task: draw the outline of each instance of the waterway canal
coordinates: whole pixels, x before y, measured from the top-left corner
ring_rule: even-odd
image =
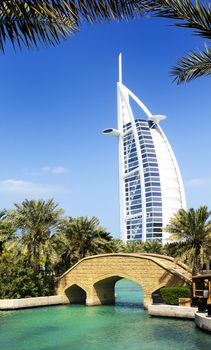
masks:
[[[115,306],[88,307],[80,305],[57,306],[6,312],[0,312],[0,349],[3,350],[146,350],[206,350],[211,349],[211,335],[203,332],[196,327],[193,321],[150,317],[147,312],[143,310],[142,298],[139,286],[128,281],[122,280],[117,283],[116,288],[116,298],[117,302]]]

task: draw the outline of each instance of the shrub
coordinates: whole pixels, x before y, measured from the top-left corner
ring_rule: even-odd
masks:
[[[0,262],[0,299],[11,298],[18,298],[33,297],[50,295],[54,295],[54,285],[53,276],[44,275],[41,271],[36,277],[34,274],[34,270],[19,263],[15,265],[11,264],[7,264]]]
[[[165,287],[160,290],[160,293],[164,302],[165,303],[171,305],[178,305],[179,303],[179,298],[190,298],[191,296],[191,287],[189,286],[183,286],[179,287]]]

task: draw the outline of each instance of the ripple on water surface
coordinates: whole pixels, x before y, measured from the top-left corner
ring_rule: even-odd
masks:
[[[193,321],[161,318],[151,318],[143,309],[143,301],[139,287],[131,282],[127,281],[118,281],[116,288],[116,294],[117,304],[113,306],[89,307],[74,305],[59,306],[4,312],[0,312],[0,349],[5,350],[122,350],[187,350],[206,350],[211,349],[211,335],[207,334],[196,328]]]

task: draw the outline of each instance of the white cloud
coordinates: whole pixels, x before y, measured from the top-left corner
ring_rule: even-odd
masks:
[[[46,166],[42,167],[36,171],[31,171],[25,167],[24,172],[27,174],[33,176],[42,176],[48,174],[62,174],[67,173],[70,171],[66,168],[61,166]]]
[[[68,171],[68,169],[64,167],[58,166],[54,167],[44,166],[46,167],[42,167],[41,170],[41,171],[45,173],[60,174],[67,173]]]
[[[69,192],[64,187],[59,185],[43,184],[31,182],[29,182],[21,180],[7,179],[8,180],[4,180],[0,181],[0,192],[20,193],[25,194],[47,194],[64,193]]]
[[[191,179],[186,182],[186,186],[191,187],[204,187],[210,185],[211,185],[211,178],[194,178],[192,179]]]

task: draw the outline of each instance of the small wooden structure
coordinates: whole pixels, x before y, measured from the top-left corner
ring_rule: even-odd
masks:
[[[211,304],[211,274],[207,274],[205,275],[201,275],[193,276],[192,279],[193,297],[207,299],[207,304]]]
[[[191,305],[192,299],[190,298],[179,298],[179,306],[190,307]]]

